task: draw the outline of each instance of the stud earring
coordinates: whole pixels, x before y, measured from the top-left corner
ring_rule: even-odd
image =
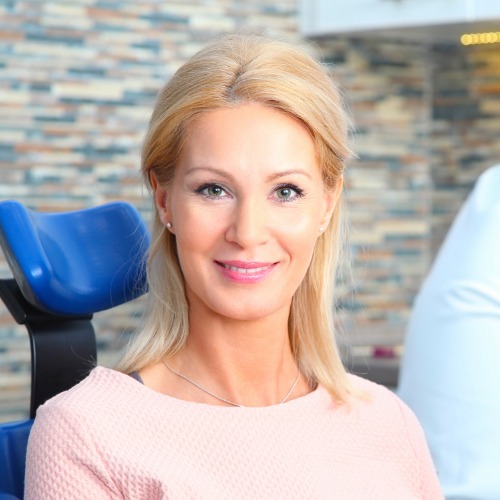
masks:
[[[319,231],[321,234],[324,230],[324,228],[322,227],[321,228],[320,226]]]
[[[167,229],[171,229],[172,227],[172,225],[169,221],[166,225]]]

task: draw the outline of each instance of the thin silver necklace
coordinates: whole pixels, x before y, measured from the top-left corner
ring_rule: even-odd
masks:
[[[233,406],[240,407],[244,407],[244,405],[237,403],[217,395],[202,386],[193,380],[179,372],[176,371],[169,366],[166,361],[162,360],[167,369],[172,373],[176,375],[190,383],[202,391],[219,400]],[[300,369],[298,368],[296,377],[291,387],[282,400],[277,404],[281,404],[287,401],[287,400],[295,388],[298,382],[300,373]]]

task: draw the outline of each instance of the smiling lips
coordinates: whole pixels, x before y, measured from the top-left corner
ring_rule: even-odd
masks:
[[[262,281],[274,268],[277,264],[277,262],[271,263],[238,261],[215,261],[223,276],[236,283],[256,283]]]

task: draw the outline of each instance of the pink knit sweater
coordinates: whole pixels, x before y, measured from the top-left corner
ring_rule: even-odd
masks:
[[[153,391],[128,376],[100,366],[75,388],[54,398],[40,408],[29,441],[26,478],[26,499],[149,499],[332,499],[438,499],[442,498],[429,453],[420,427],[411,411],[387,389],[353,376],[353,383],[372,395],[371,402],[355,401],[350,409],[334,404],[328,393],[321,387],[308,395],[280,405],[256,408],[221,407],[178,400]]]

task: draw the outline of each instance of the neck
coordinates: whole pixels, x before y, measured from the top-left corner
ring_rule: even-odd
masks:
[[[297,374],[297,366],[291,350],[288,334],[288,310],[269,318],[264,318],[257,321],[241,321],[218,317],[214,314],[210,319],[198,312],[190,316],[190,335],[184,347],[169,363],[172,367],[218,395],[246,406],[265,406],[280,402],[292,386]],[[305,382],[302,378],[290,398],[309,392],[309,388],[303,386]]]

